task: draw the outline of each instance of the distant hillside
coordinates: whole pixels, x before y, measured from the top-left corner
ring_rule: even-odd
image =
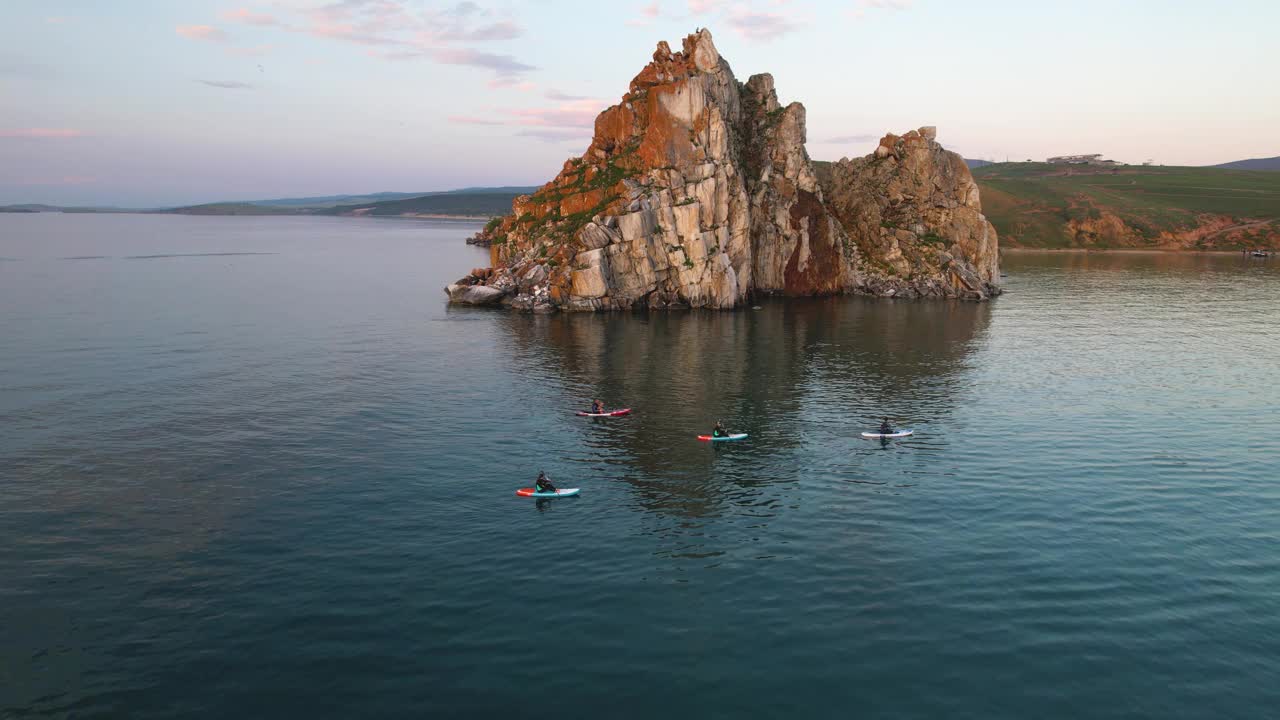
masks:
[[[108,212],[226,216],[303,215],[319,214],[328,215],[366,214],[380,216],[415,214],[490,216],[509,213],[512,201],[517,195],[532,193],[537,188],[529,186],[500,186],[496,187],[476,187],[420,193],[384,192],[361,195],[340,195],[243,201],[226,201],[167,208],[133,209],[106,207],[73,207],[38,204],[19,204],[0,206],[0,212],[46,212],[89,213]]]
[[[295,209],[284,207],[274,207],[248,203],[222,202],[146,211],[141,212],[160,214],[209,215],[227,216],[252,215],[252,216],[305,214],[305,209]]]
[[[50,212],[73,213],[115,213],[136,212],[140,211],[113,207],[54,206],[45,204],[32,203],[0,206],[0,212]]]
[[[1276,157],[1249,159],[1220,164],[1211,167],[1223,169],[1254,170],[1259,171],[1280,171],[1280,156]]]
[[[469,192],[460,191],[436,194],[400,200],[346,205],[317,210],[315,214],[338,215],[402,216],[407,215],[423,215],[496,216],[511,212],[512,201],[517,195],[531,193],[535,188],[520,187],[496,191],[486,189]]]
[[[967,158],[963,160],[970,169],[974,169],[993,164],[992,162],[978,159],[969,159]]]
[[[312,208],[329,207],[342,204],[367,203],[421,196],[432,193],[381,192],[361,195],[339,195],[308,197],[239,201],[225,204],[247,204],[274,207]]]
[[[1280,247],[1280,173],[1188,167],[1121,167],[1113,168],[1051,165],[1042,163],[995,163],[972,171],[980,187],[983,210],[999,232],[1002,246],[1069,248],[1241,249],[1248,247]]]
[[[521,186],[502,186],[500,187],[473,187],[442,191],[418,192],[382,192],[359,195],[340,195],[243,201],[243,203],[265,206],[303,208],[325,208],[343,205],[370,205],[385,202],[411,199],[430,196],[469,194],[503,194],[513,196],[530,192],[537,188]]]

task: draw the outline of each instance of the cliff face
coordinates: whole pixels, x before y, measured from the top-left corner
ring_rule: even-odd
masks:
[[[901,136],[885,135],[874,153],[864,158],[836,161],[825,175],[829,206],[866,259],[864,276],[857,290],[882,295],[887,288],[900,296],[987,298],[999,293],[998,247],[996,231],[982,214],[978,187],[961,156],[945,150],[935,141],[936,131],[928,126]]]
[[[881,294],[987,297],[996,292],[996,236],[979,212],[977,190],[960,157],[910,132],[888,156],[836,163],[825,191],[805,150],[805,112],[801,104],[779,105],[770,75],[756,75],[742,85],[716,50],[709,31],[687,36],[679,53],[663,42],[620,102],[597,116],[593,141],[583,156],[567,161],[558,176],[532,195],[516,198],[512,214],[487,227],[479,237],[490,242],[492,268],[477,269],[446,290],[454,302],[507,305],[533,311],[696,307],[731,308],[743,303],[752,291],[803,295],[866,292]],[[884,233],[882,222],[901,222],[912,237]]]

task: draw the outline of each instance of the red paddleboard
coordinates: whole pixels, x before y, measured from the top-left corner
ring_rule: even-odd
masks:
[[[631,408],[625,408],[606,412],[604,413],[593,413],[581,411],[576,412],[577,416],[592,417],[618,417],[627,415],[631,413]]]

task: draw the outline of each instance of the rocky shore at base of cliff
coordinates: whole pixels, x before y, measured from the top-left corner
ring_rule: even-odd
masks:
[[[995,230],[982,214],[978,188],[962,158],[938,145],[933,127],[884,136],[873,155],[815,165],[806,152],[805,108],[799,103],[779,104],[771,75],[759,74],[739,83],[705,29],[686,37],[677,53],[663,41],[617,105],[607,108],[596,118],[594,137],[585,154],[566,162],[558,176],[530,195],[517,197],[510,215],[494,220],[467,242],[490,246],[491,267],[477,268],[445,289],[452,303],[498,305],[534,312],[738,307],[754,294],[805,296],[856,293],[890,297],[987,299],[999,293],[998,243]]]

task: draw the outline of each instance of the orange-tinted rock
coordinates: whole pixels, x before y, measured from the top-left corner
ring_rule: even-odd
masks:
[[[571,310],[698,307],[731,308],[741,304],[752,291],[805,295],[857,292],[982,297],[995,293],[994,231],[984,235],[975,188],[934,141],[933,127],[885,137],[871,158],[837,163],[821,184],[805,149],[805,110],[801,104],[779,105],[771,76],[762,73],[740,84],[704,29],[685,38],[679,53],[662,41],[620,101],[596,117],[593,141],[581,157],[566,161],[558,175],[532,195],[515,198],[513,214],[485,229],[494,270],[487,285],[520,295],[509,301],[513,307],[538,311],[553,307]],[[910,219],[911,228],[890,227],[886,218]]]

